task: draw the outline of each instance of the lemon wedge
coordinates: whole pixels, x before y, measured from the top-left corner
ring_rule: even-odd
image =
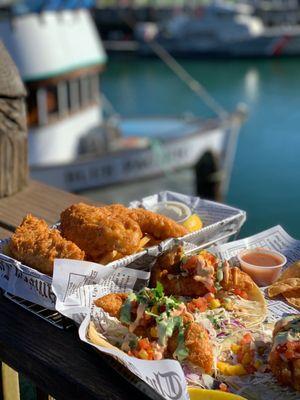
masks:
[[[181,224],[191,232],[197,231],[203,227],[203,224],[200,218],[197,214],[194,214],[192,215]]]
[[[202,389],[194,387],[188,387],[188,391],[190,399],[191,400],[242,400],[246,400],[245,398],[231,393],[219,391],[220,390],[210,390]]]

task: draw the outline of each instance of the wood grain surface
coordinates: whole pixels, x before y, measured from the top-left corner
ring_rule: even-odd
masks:
[[[90,347],[79,340],[77,330],[65,331],[59,329],[40,319],[34,315],[11,302],[0,294],[0,359],[16,370],[22,373],[38,385],[45,393],[49,393],[57,400],[131,400],[136,399],[143,400],[150,399],[136,389],[112,369],[106,362],[102,355],[93,351]]]
[[[4,239],[10,236],[11,236],[12,232],[3,228],[0,227],[0,239]]]
[[[0,199],[0,227],[13,231],[21,222],[26,214],[30,213],[37,217],[45,219],[50,224],[56,223],[59,219],[61,211],[70,205],[81,201],[90,203],[94,202],[87,198],[69,193],[36,181],[30,181],[29,185],[23,190],[11,196]]]
[[[130,400],[136,399],[145,400],[150,399],[129,383],[108,364],[107,357],[95,351],[89,346],[80,341],[76,327],[67,331],[61,330],[36,316],[5,298],[0,290],[0,360],[29,378],[39,387],[41,392],[49,394],[57,400]],[[82,201],[93,203],[86,198],[75,195],[56,189],[35,181],[31,181],[29,186],[24,190],[12,196],[0,200],[0,238],[8,237],[20,222],[26,213],[31,213],[46,220],[50,225],[57,221],[62,210],[71,204]]]

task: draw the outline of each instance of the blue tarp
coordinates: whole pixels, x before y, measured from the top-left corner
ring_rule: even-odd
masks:
[[[27,13],[32,12],[39,13],[43,11],[50,10],[58,10],[56,11],[68,9],[91,8],[95,4],[95,0],[49,0],[45,1],[41,0],[25,0],[23,1],[16,2],[13,6],[14,13],[19,14]]]

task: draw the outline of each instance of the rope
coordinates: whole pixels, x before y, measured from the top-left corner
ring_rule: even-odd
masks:
[[[152,40],[148,40],[147,43],[158,57],[173,71],[175,75],[189,87],[196,95],[200,97],[205,104],[217,115],[222,119],[227,117],[228,113],[208,92],[198,81],[191,76],[188,71],[183,68],[181,64],[162,46],[156,41]],[[123,21],[134,31],[134,25],[132,21],[125,17],[122,17]]]
[[[180,79],[198,96],[202,99],[205,104],[220,117],[223,118],[227,117],[228,113],[208,92],[202,85],[189,74],[189,72],[184,69],[168,51],[158,43],[153,41],[147,43],[155,53],[176,75]]]

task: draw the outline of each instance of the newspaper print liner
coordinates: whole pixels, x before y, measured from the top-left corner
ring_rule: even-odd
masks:
[[[125,368],[128,374],[126,378],[139,389],[155,400],[168,399],[188,400],[185,378],[178,362],[174,360],[151,361],[139,360],[129,356],[112,345],[102,336],[97,337],[98,345],[91,343],[89,336],[90,323],[102,329],[115,329],[115,335],[120,336],[121,324],[97,307],[93,306],[93,301],[97,298],[112,292],[123,292],[136,291],[149,284],[150,272],[112,265],[102,268],[97,264],[89,265],[89,273],[94,275],[98,284],[81,286],[78,281],[86,262],[72,260],[56,259],[54,265],[53,290],[57,297],[56,308],[60,313],[80,324],[79,333],[80,339],[99,351],[112,357],[119,362],[112,365],[120,374]]]
[[[128,268],[118,269],[114,266],[108,266],[109,271],[98,273],[98,284],[90,286],[80,286],[78,280],[72,281],[83,268],[80,261],[71,261],[72,265],[66,260],[55,260],[53,283],[53,289],[57,297],[57,310],[66,316],[81,324],[79,331],[80,339],[101,351],[114,357],[124,366],[137,376],[133,383],[142,390],[146,390],[143,383],[137,384],[139,379],[149,385],[166,399],[182,398],[175,393],[169,391],[168,379],[177,379],[182,385],[178,392],[185,396],[185,380],[181,368],[172,375],[175,367],[174,363],[180,364],[174,360],[168,360],[171,363],[166,371],[162,363],[167,360],[156,361],[149,361],[139,360],[128,356],[119,350],[115,350],[112,345],[104,346],[105,338],[99,334],[100,341],[98,346],[90,342],[88,328],[91,321],[102,331],[111,324],[116,322],[108,314],[93,305],[93,299],[111,292],[121,292],[132,290],[136,291],[148,282],[149,272]],[[280,225],[248,238],[219,246],[212,250],[219,256],[234,261],[234,257],[240,249],[262,246],[277,250],[285,254],[288,260],[286,267],[300,258],[300,241],[294,239],[287,234]],[[295,391],[278,385],[270,373],[262,376],[253,375],[242,379],[238,377],[222,377],[234,390],[252,400],[278,400],[284,398],[288,400],[295,400],[300,397]],[[281,300],[271,300],[267,298],[268,314],[267,320],[272,323],[288,313],[298,313],[298,311]],[[167,379],[165,387],[161,387],[163,379]],[[116,371],[120,372],[119,365],[115,364]],[[264,295],[267,288],[261,288]],[[165,374],[173,370],[171,375]],[[95,268],[99,267],[95,263]],[[121,329],[118,325],[116,329]]]
[[[300,241],[293,238],[279,225],[248,238],[217,246],[216,252],[218,256],[228,259],[233,264],[239,264],[235,256],[243,249],[248,248],[263,247],[278,251],[284,254],[287,259],[287,264],[282,268],[285,269],[296,261],[300,260]],[[283,399],[288,400],[297,400],[300,398],[299,393],[288,387],[280,386],[277,382],[275,377],[270,373],[256,374],[244,377],[225,377],[224,380],[240,394],[250,400],[279,400]],[[266,299],[268,312],[267,321],[273,323],[280,319],[287,314],[296,314],[300,313],[298,310],[288,304],[283,300],[279,298],[275,299],[269,299],[267,291],[267,287],[261,289]]]
[[[135,207],[142,206],[146,208],[160,201],[167,200],[174,200],[183,202],[189,206],[194,212],[199,214],[204,224],[204,228],[183,237],[184,241],[200,245],[209,242],[211,243],[220,241],[224,242],[231,236],[237,233],[245,221],[246,217],[246,213],[241,210],[218,203],[178,193],[165,191],[145,198],[140,201],[130,203],[130,207]],[[3,254],[9,239],[0,241],[0,288],[9,293],[49,309],[55,309],[55,296],[51,290],[52,278],[38,271],[23,264],[15,259]],[[124,257],[112,263],[120,268],[136,262],[134,268],[141,268],[151,260],[153,261],[158,254],[169,245],[175,244],[170,239],[157,246],[152,247],[138,253]],[[86,278],[86,284],[92,284],[95,282],[92,276]]]

